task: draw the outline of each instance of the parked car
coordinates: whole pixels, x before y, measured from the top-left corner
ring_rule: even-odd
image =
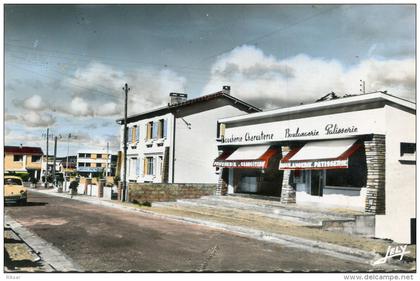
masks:
[[[23,185],[22,180],[20,177],[14,176],[4,176],[4,199],[5,203],[15,203],[26,204],[27,200],[27,190]]]

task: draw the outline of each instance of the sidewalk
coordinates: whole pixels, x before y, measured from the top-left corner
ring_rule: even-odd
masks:
[[[288,220],[283,220],[244,210],[231,211],[224,209],[212,208],[208,206],[180,206],[176,204],[157,203],[150,207],[146,207],[135,204],[112,201],[81,195],[77,195],[72,199],[93,204],[133,211],[164,218],[216,228],[250,238],[278,243],[293,247],[300,248],[313,252],[318,252],[344,259],[366,263],[369,263],[385,256],[388,246],[393,245],[390,241],[366,238],[347,234],[327,231],[311,226]],[[383,270],[385,266],[387,270],[415,270],[415,246],[408,246],[410,253],[405,257],[407,262],[390,260],[388,264],[381,267],[375,266],[372,270]],[[69,194],[59,193],[54,190],[35,190],[33,191],[60,197],[70,198]]]

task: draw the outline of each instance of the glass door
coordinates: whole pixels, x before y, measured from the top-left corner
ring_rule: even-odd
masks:
[[[310,172],[310,185],[311,189],[310,191],[312,196],[321,196],[323,195],[323,191],[325,176],[325,170],[313,170],[311,171]]]

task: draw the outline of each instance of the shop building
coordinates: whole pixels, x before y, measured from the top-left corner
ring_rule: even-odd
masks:
[[[224,117],[241,115],[260,111],[259,109],[230,95],[230,87],[225,86],[222,91],[212,94],[188,100],[186,94],[176,93],[171,93],[168,105],[128,117],[127,122],[127,178],[128,182],[151,183],[217,183],[218,177],[214,172],[212,165],[214,159],[218,153],[216,137],[218,133],[217,120]],[[121,151],[124,146],[124,119],[120,119],[116,122],[121,125]],[[121,165],[121,175],[123,175],[123,165]]]
[[[283,203],[309,204],[322,207],[330,207],[360,211],[366,214],[375,215],[375,236],[379,238],[388,238],[403,243],[412,243],[415,236],[415,164],[416,146],[415,129],[416,107],[415,103],[395,97],[384,92],[363,94],[309,104],[234,117],[219,120],[224,132],[219,146],[220,154],[214,162],[214,166],[220,169],[220,193],[249,193],[276,196]]]

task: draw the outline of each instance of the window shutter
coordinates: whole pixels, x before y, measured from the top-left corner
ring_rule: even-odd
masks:
[[[147,139],[148,141],[151,137],[151,123],[149,122],[147,124],[146,141]]]
[[[163,130],[162,125],[162,120],[159,120],[157,123],[157,138],[159,138],[159,139],[163,137],[162,134],[162,128]]]
[[[136,139],[136,127],[133,127],[132,130],[132,135],[130,140],[133,144],[136,140],[135,137]]]
[[[143,176],[147,175],[147,160],[146,156],[143,160],[144,164]]]

